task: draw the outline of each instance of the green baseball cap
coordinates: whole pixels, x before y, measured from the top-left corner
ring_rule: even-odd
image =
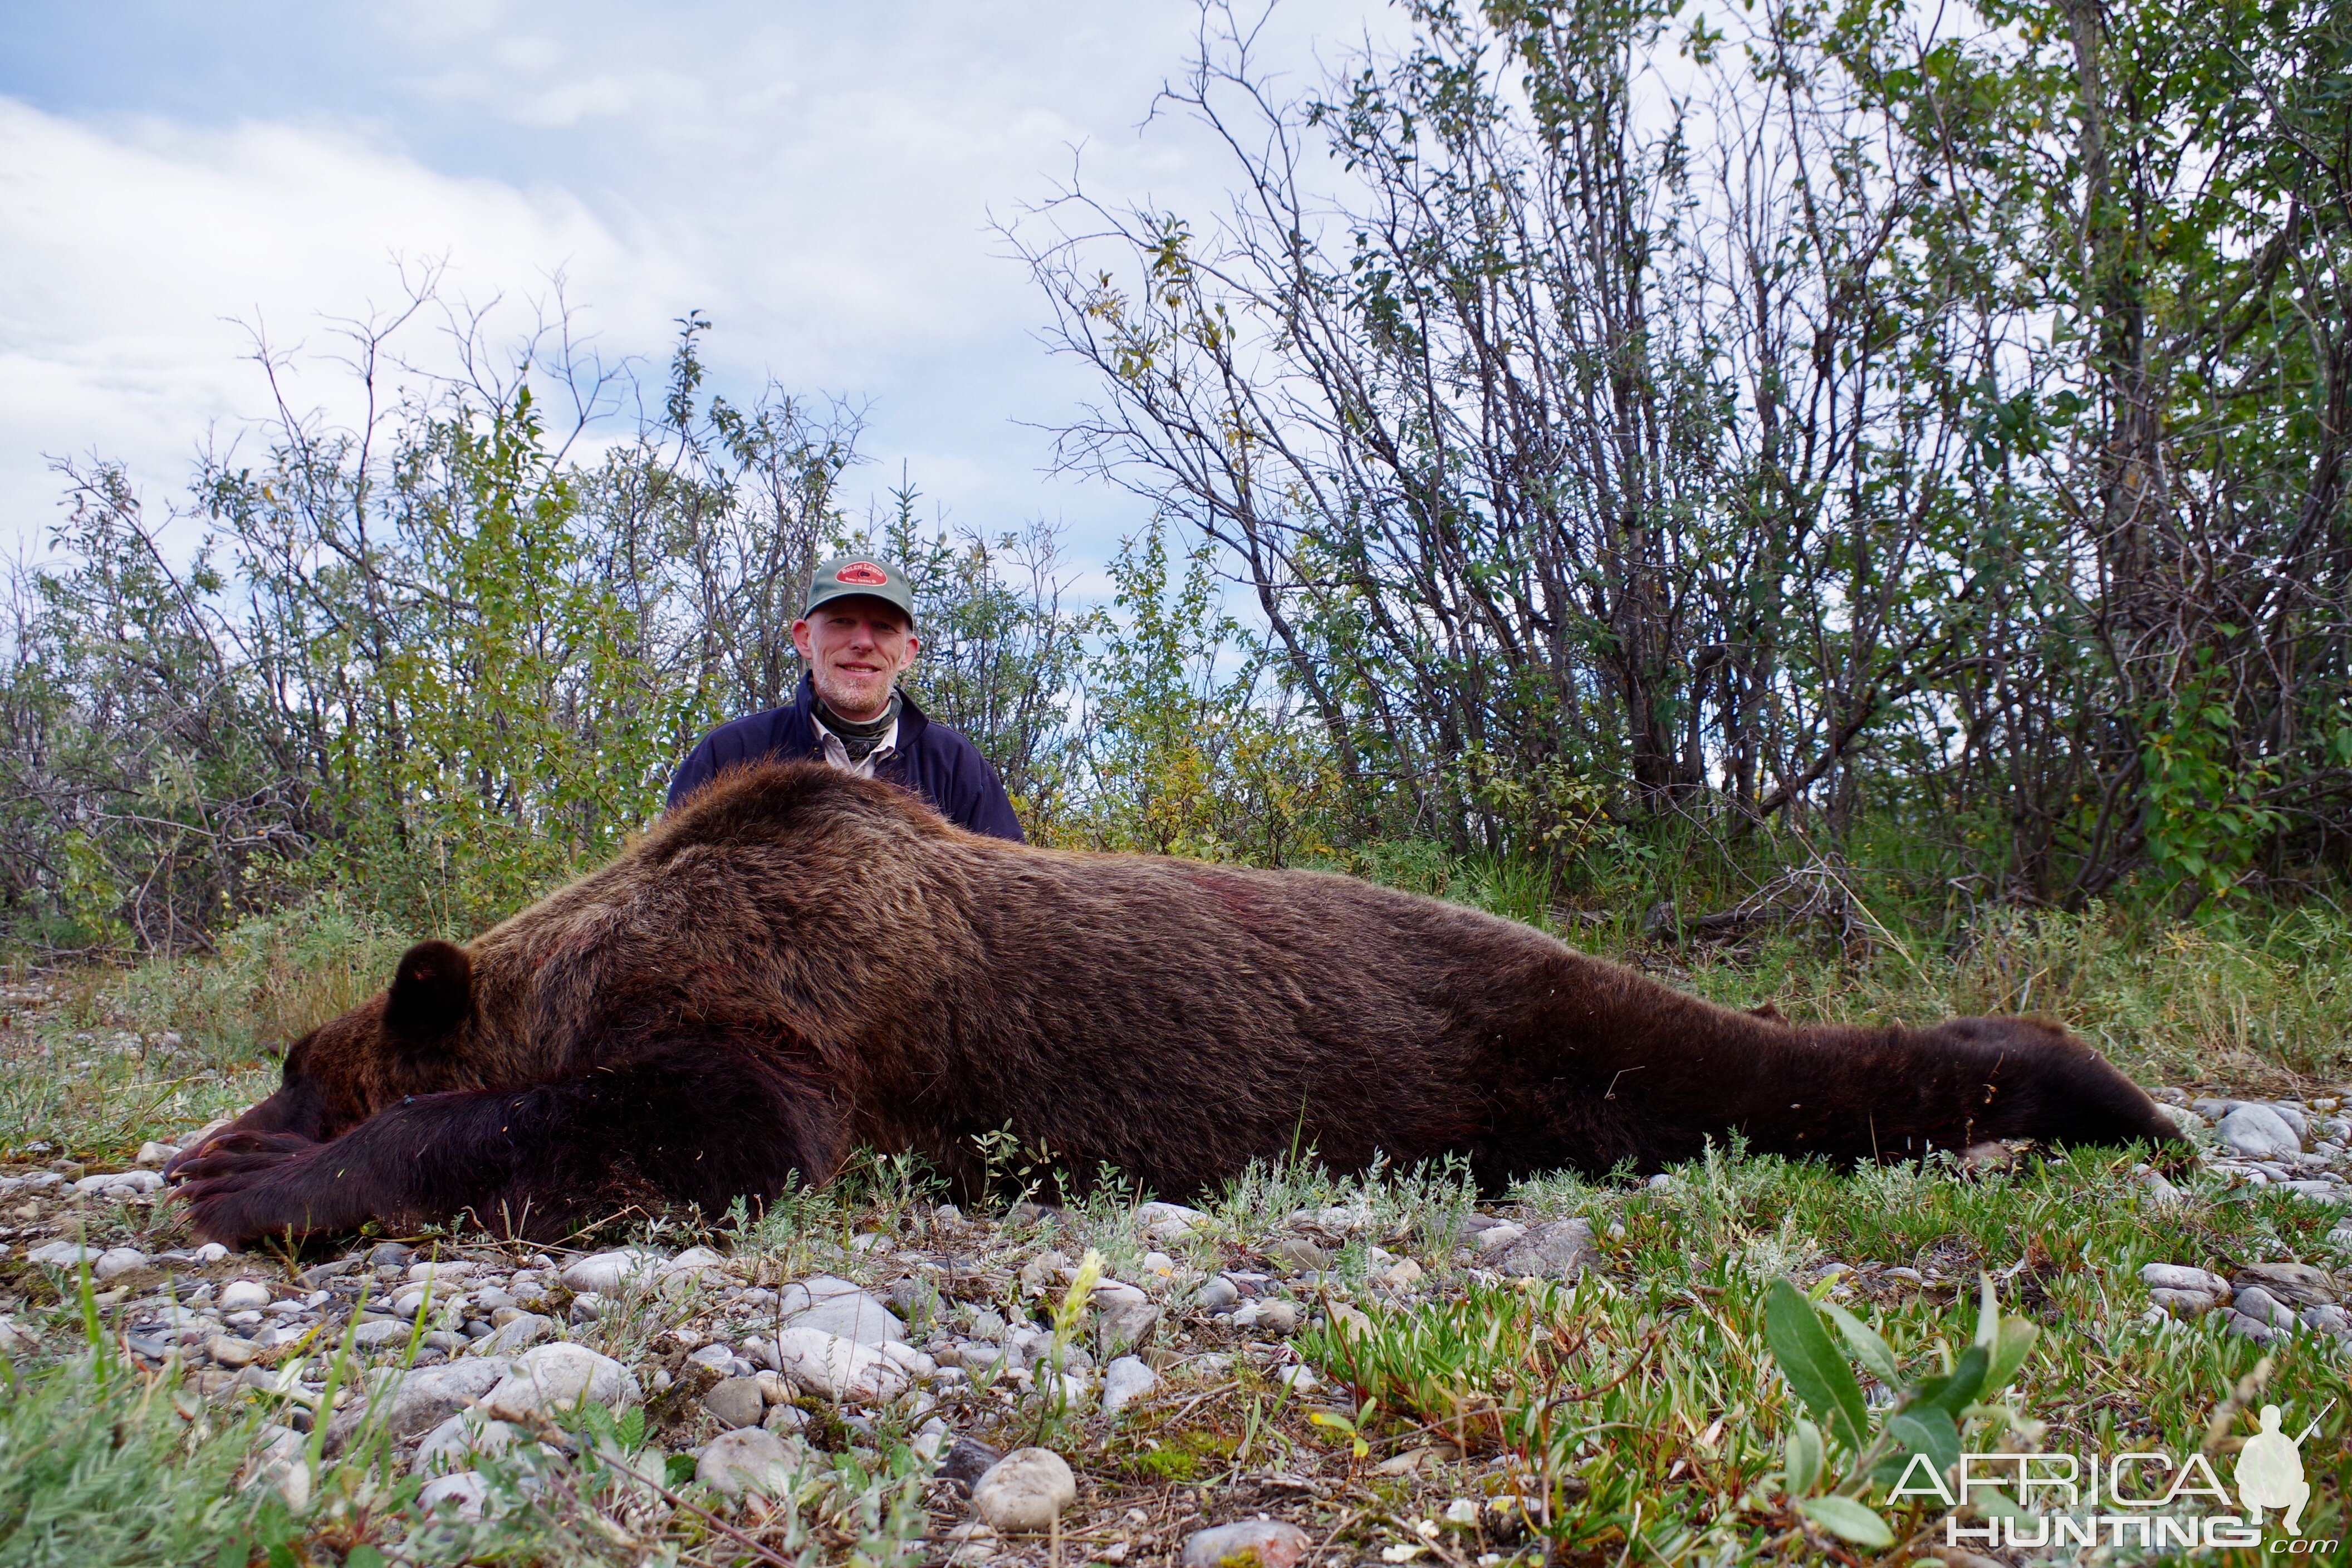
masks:
[[[823,562],[815,568],[803,618],[813,616],[821,605],[836,599],[851,596],[867,596],[881,599],[900,610],[911,626],[915,622],[914,599],[910,586],[897,567],[870,555],[847,555]]]

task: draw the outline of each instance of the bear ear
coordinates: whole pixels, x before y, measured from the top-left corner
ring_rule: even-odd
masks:
[[[383,1016],[384,1029],[409,1044],[434,1044],[455,1030],[471,1012],[471,964],[465,952],[452,943],[436,940],[414,945],[400,960],[389,992]]]

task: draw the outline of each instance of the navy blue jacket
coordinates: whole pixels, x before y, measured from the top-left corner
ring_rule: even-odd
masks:
[[[930,721],[902,692],[896,754],[878,765],[874,775],[921,795],[951,822],[969,830],[1016,841],[1025,838],[997,773],[971,743],[954,729]],[[674,807],[725,768],[760,760],[824,760],[824,752],[813,721],[814,682],[804,674],[792,704],[730,722],[703,740],[681,764],[669,787],[667,804]]]

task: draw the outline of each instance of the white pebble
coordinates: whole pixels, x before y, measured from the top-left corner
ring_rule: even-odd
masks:
[[[2227,1298],[2231,1290],[2230,1283],[2221,1277],[2199,1268],[2150,1262],[2140,1269],[2141,1283],[2148,1288],[2205,1292]]]
[[[1128,1404],[1150,1394],[1159,1384],[1158,1375],[1148,1363],[1135,1356],[1122,1356],[1113,1360],[1105,1370],[1101,1405],[1105,1415],[1114,1415]]]
[[[2230,1110],[2219,1123],[2218,1133],[2223,1142],[2242,1155],[2252,1160],[2273,1160],[2289,1157],[2301,1152],[2301,1139],[2293,1127],[2271,1106],[2242,1102]]]
[[[792,1479],[806,1451],[796,1442],[790,1442],[756,1425],[734,1429],[721,1435],[706,1447],[697,1464],[697,1480],[727,1497],[740,1496],[746,1489],[781,1497],[790,1489]]]
[[[575,1261],[562,1271],[562,1281],[575,1292],[610,1294],[619,1290],[660,1268],[666,1260],[661,1254],[633,1248],[599,1253]]]
[[[136,1248],[127,1247],[109,1248],[94,1261],[91,1268],[92,1277],[100,1281],[106,1281],[123,1274],[146,1267],[150,1261],[148,1256]]]
[[[238,1279],[229,1283],[221,1291],[217,1303],[224,1311],[241,1311],[267,1307],[272,1299],[272,1292],[267,1285],[249,1279]]]
[[[1047,1448],[1025,1447],[1003,1456],[984,1472],[973,1488],[972,1502],[982,1521],[1000,1533],[1045,1531],[1076,1498],[1076,1479],[1065,1459]]]

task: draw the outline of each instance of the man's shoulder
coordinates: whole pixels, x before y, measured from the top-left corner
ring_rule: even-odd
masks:
[[[730,721],[709,732],[702,744],[723,760],[732,761],[766,752],[788,738],[799,715],[798,705],[790,703]]]
[[[913,739],[913,748],[942,760],[951,759],[961,761],[966,758],[980,758],[981,754],[976,745],[960,731],[950,725],[926,717],[920,730]]]

